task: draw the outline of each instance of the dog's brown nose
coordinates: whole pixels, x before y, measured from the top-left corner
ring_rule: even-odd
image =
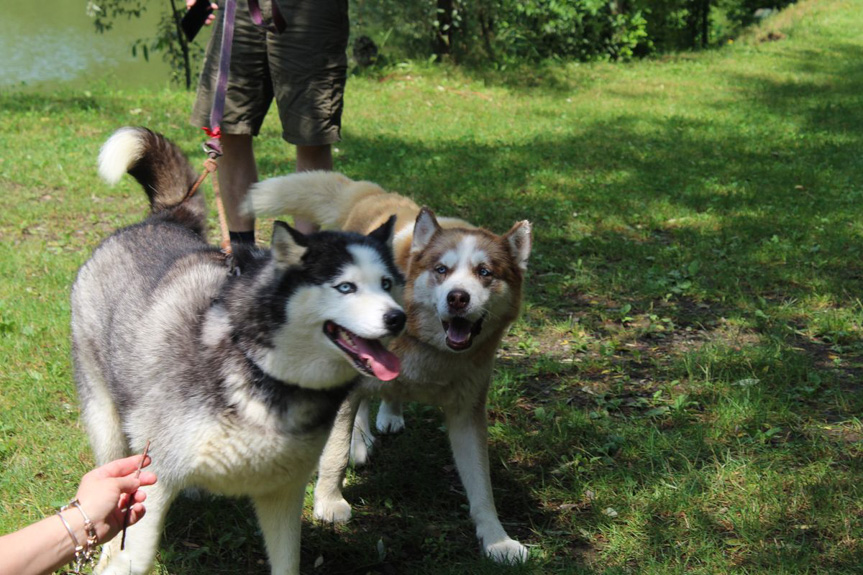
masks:
[[[389,332],[394,335],[400,334],[406,322],[406,314],[401,310],[397,309],[393,309],[384,314],[384,323]]]
[[[447,296],[447,303],[451,311],[461,311],[465,309],[470,302],[470,294],[463,290],[451,290]]]

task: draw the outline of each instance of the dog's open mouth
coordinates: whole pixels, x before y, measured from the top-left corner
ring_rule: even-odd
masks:
[[[461,317],[454,317],[447,321],[442,321],[442,325],[446,335],[446,343],[449,348],[458,351],[467,349],[472,345],[473,337],[477,335],[481,332],[484,316],[473,322]]]
[[[372,340],[361,337],[331,321],[326,321],[324,325],[324,333],[344,352],[352,359],[356,368],[360,371],[384,381],[391,381],[399,375],[400,369],[400,362],[399,358],[387,350],[379,340]]]

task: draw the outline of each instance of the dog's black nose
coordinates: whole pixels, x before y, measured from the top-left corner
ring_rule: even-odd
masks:
[[[384,314],[384,323],[390,333],[395,335],[401,332],[405,325],[406,321],[406,314],[401,310],[393,309]]]
[[[460,311],[465,309],[470,302],[470,294],[463,290],[453,290],[447,294],[447,303],[450,309],[454,311]]]

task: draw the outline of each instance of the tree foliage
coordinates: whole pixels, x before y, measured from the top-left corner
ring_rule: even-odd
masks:
[[[721,34],[733,32],[753,22],[757,8],[782,8],[794,0],[353,0],[355,31],[387,43],[391,50],[411,58],[449,58],[457,62],[484,62],[537,61],[547,59],[574,60],[625,60],[654,53],[704,48],[722,39]]]
[[[476,65],[553,60],[600,60],[623,61],[656,53],[706,48],[756,20],[759,9],[784,7],[795,0],[351,0],[352,36],[361,38],[384,56],[377,61],[385,61],[387,57],[443,60]],[[149,59],[150,52],[159,52],[171,66],[175,80],[182,81],[189,89],[203,51],[201,44],[188,45],[177,24],[185,10],[184,0],[161,0],[161,18],[153,36],[135,40],[131,46],[133,52]],[[152,4],[144,0],[89,0],[97,32],[109,31],[117,18],[137,18]]]

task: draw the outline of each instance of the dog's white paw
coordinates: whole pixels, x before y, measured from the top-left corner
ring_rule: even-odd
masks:
[[[362,433],[355,430],[351,437],[350,459],[352,464],[356,467],[362,466],[367,463],[372,452],[376,439],[371,433]]]
[[[376,428],[380,433],[387,434],[399,432],[403,430],[405,426],[404,418],[400,408],[392,408],[388,402],[384,401],[381,404],[376,417]]]
[[[313,512],[316,519],[329,523],[339,524],[348,522],[351,517],[351,509],[350,505],[344,498],[331,500],[316,500],[314,504],[314,508]]]
[[[508,538],[489,545],[485,546],[484,553],[490,558],[499,563],[517,564],[527,561],[529,553],[527,547],[515,540]]]

